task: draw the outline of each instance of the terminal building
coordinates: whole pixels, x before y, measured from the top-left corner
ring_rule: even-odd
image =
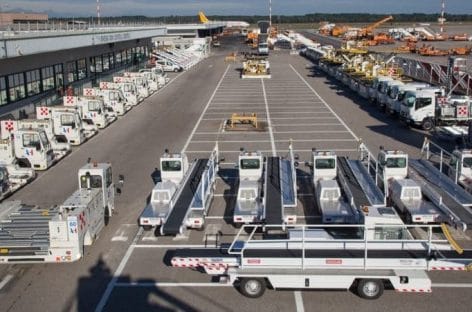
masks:
[[[168,36],[176,38],[197,38],[206,37],[222,32],[223,24],[191,24],[189,25],[161,25],[141,27],[89,27],[80,29],[28,31],[6,31],[0,32],[0,116],[11,114],[16,117],[21,113],[33,112],[36,105],[51,105],[55,103],[70,90],[78,90],[85,84],[94,85],[102,78],[123,70],[142,66],[148,59],[157,40],[162,40]]]

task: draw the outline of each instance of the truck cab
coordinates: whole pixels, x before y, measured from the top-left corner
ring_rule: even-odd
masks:
[[[382,82],[385,81],[389,81],[393,80],[393,78],[385,76],[378,76],[374,78],[371,85],[368,90],[368,97],[372,102],[376,101],[378,92]]]
[[[405,85],[402,81],[398,80],[393,80],[382,83],[381,84],[377,99],[378,103],[381,108],[385,108],[387,106],[388,100],[390,97],[393,88]]]
[[[387,98],[386,109],[388,113],[393,114],[400,114],[401,104],[404,98],[407,91],[413,91],[420,88],[425,88],[429,86],[428,84],[424,83],[418,83],[410,83],[399,85],[393,85],[387,93]]]
[[[124,78],[127,78],[127,80],[135,83],[137,87],[138,93],[142,98],[143,99],[147,98],[150,94],[151,92],[150,82],[148,78],[150,76],[140,72],[124,72]]]
[[[170,79],[168,78],[166,73],[163,71],[161,67],[152,67],[154,68],[145,69],[141,69],[140,72],[147,73],[151,72],[156,79],[157,77],[157,81],[160,89],[161,88],[165,85],[165,84],[169,82]]]
[[[233,216],[233,221],[236,226],[241,226],[239,225],[260,221],[262,217],[265,200],[262,191],[262,180],[264,169],[264,158],[260,152],[250,152],[242,151],[239,156],[238,164],[239,178],[238,194]]]
[[[378,163],[379,173],[383,181],[387,181],[391,179],[405,179],[408,175],[408,154],[398,150],[394,150],[388,151],[381,148],[377,159]]]
[[[29,167],[38,170],[45,170],[52,166],[56,160],[50,142],[44,129],[30,128],[16,128],[17,125],[8,120],[2,120],[1,125],[2,129],[1,133],[0,150],[0,157],[3,163],[12,164],[17,160],[20,165],[24,167]]]
[[[420,126],[425,130],[430,130],[435,126],[436,112],[436,98],[444,94],[444,90],[440,88],[422,88],[414,90],[407,91],[401,105],[400,114],[400,118],[408,124]]]
[[[258,53],[261,55],[267,55],[269,54],[269,50],[268,43],[266,42],[260,42],[258,45]]]

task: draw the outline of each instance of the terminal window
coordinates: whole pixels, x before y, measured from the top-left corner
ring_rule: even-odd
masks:
[[[45,67],[41,69],[43,91],[47,91],[52,89],[55,87],[54,78],[54,68],[51,66],[47,67]]]
[[[12,102],[25,98],[26,96],[25,86],[24,73],[20,73],[16,74],[10,75],[8,76],[9,96],[11,102]]]
[[[6,105],[8,100],[7,97],[6,81],[5,77],[0,77],[0,105]]]
[[[41,87],[40,89],[41,84],[40,69],[26,72],[27,92],[29,97],[40,93],[41,91]]]

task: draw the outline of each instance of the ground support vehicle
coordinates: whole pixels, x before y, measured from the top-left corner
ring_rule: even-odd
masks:
[[[112,180],[111,164],[101,163],[90,163],[79,169],[78,174],[79,188],[60,205],[49,208],[43,208],[33,205],[27,205],[17,201],[3,202],[0,206],[0,263],[16,263],[73,262],[84,256],[84,247],[92,244],[97,238],[101,230],[107,223],[114,209],[114,184]]]
[[[172,251],[171,266],[176,267],[195,268],[203,270],[208,274],[219,278],[220,283],[234,285],[245,297],[256,298],[262,296],[267,287],[275,289],[355,289],[359,296],[366,299],[376,299],[383,294],[384,286],[387,285],[399,292],[416,292],[427,293],[431,292],[431,281],[425,271],[442,270],[464,271],[470,269],[472,260],[472,250],[462,250],[462,254],[454,250],[447,240],[432,239],[433,233],[440,226],[427,226],[428,239],[400,239],[370,240],[366,237],[367,225],[301,225],[289,226],[275,237],[271,237],[266,234],[257,235],[262,225],[244,225],[229,247],[205,248],[183,248]],[[328,233],[339,227],[358,229],[365,234],[361,237],[350,239],[334,237]],[[385,229],[392,226],[398,228],[398,225],[384,225]]]
[[[170,81],[170,79],[164,71],[159,67],[155,67],[151,68],[148,68],[142,69],[138,72],[146,74],[148,77],[148,79],[150,79],[154,81],[157,81],[158,87],[158,88],[162,88],[164,85]]]
[[[72,145],[80,145],[90,138],[97,134],[98,130],[97,126],[90,120],[87,119],[83,120],[76,108],[63,106],[54,106],[48,107],[44,106],[40,106],[36,108],[37,113],[36,114],[38,119],[43,119],[52,120],[54,135],[57,137],[63,137]]]
[[[121,90],[117,89],[111,89],[89,88],[83,88],[83,96],[92,96],[101,97],[103,100],[106,108],[111,109],[115,115],[119,116],[123,115],[131,109],[131,105],[127,103],[127,102]]]
[[[13,193],[34,179],[36,175],[34,170],[30,168],[21,168],[17,165],[6,165],[0,164],[0,201]]]
[[[51,146],[50,142],[44,129],[40,128],[17,128],[18,126],[14,121],[8,120],[1,120],[0,161],[4,164],[12,165],[13,164],[18,164],[22,167],[31,168],[35,170],[45,170],[52,166],[56,161],[54,152]]]
[[[157,227],[161,235],[173,235],[182,234],[185,227],[192,228],[202,229],[204,225],[204,219],[212,201],[218,167],[218,149],[216,146],[209,159],[198,159],[189,164],[185,154],[170,154],[167,152],[162,156],[160,161],[161,167],[161,176],[162,182],[158,182],[152,190],[151,199],[139,218],[139,225],[147,230]]]
[[[110,116],[105,108],[103,100],[99,97],[92,97],[66,96],[63,100],[64,106],[77,108],[83,120],[88,120],[92,121],[94,125],[101,129],[106,127],[110,124],[116,120],[116,116]]]
[[[241,151],[238,160],[239,182],[236,202],[233,213],[233,222],[236,227],[243,225],[241,224],[259,223],[263,221],[266,202],[266,195],[264,192],[264,179],[266,179],[266,163],[263,156],[260,152],[253,152]],[[281,214],[281,208],[279,204],[280,212]]]
[[[243,67],[241,73],[241,77],[242,79],[253,78],[271,78],[269,61],[268,61],[264,59],[247,59],[247,60],[243,62]]]
[[[62,159],[71,152],[71,146],[63,136],[55,136],[53,129],[53,124],[51,120],[41,119],[22,119],[20,120],[9,120],[8,122],[13,125],[14,129],[44,129],[45,132],[50,143],[51,147],[54,152],[54,158],[56,162]]]
[[[119,83],[126,82],[135,84],[137,92],[138,100],[140,102],[142,101],[150,95],[149,89],[149,85],[146,78],[143,76],[126,76],[120,77],[122,76],[116,77],[117,76],[113,77],[113,82],[115,83]]]
[[[399,115],[401,108],[401,104],[405,96],[406,92],[415,90],[421,88],[425,88],[429,86],[428,84],[415,82],[413,83],[409,83],[392,86],[392,88],[387,92],[386,105],[386,111],[393,115]]]
[[[389,202],[393,204],[405,218],[407,224],[416,223],[420,224],[448,222],[452,225],[464,227],[464,223],[457,214],[457,206],[452,202],[447,201],[448,197],[443,197],[436,191],[432,187],[428,180],[426,180],[423,172],[426,168],[420,162],[408,160],[408,155],[401,151],[389,151],[381,149],[378,158],[378,173],[380,176],[379,182],[388,187],[385,188]]]
[[[419,126],[426,130],[431,130],[436,126],[465,125],[472,120],[472,112],[471,108],[472,100],[466,96],[443,96],[444,90],[436,88],[425,88],[407,92],[401,106],[400,118],[409,125]]]
[[[99,85],[100,89],[110,89],[121,90],[125,98],[128,105],[134,106],[138,105],[140,101],[138,101],[138,94],[136,86],[134,83],[128,82],[115,83],[111,82],[105,82],[101,81]]]

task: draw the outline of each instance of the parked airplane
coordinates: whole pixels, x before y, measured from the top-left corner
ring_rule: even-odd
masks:
[[[226,27],[249,27],[250,25],[249,23],[242,21],[220,21],[225,24]],[[201,23],[206,24],[213,22],[209,20],[201,10],[198,15],[199,15],[199,19]]]

